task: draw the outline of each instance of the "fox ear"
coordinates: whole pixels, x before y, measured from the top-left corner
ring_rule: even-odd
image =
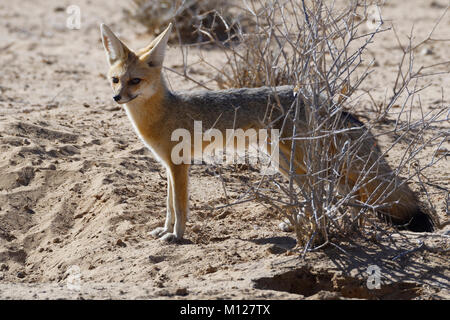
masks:
[[[108,61],[110,65],[114,64],[115,62],[125,60],[127,57],[128,52],[129,54],[129,49],[120,41],[110,29],[107,25],[101,23],[100,30],[101,28],[101,33],[103,45],[107,54]]]
[[[168,27],[156,38],[152,42],[152,43],[140,52],[144,52],[139,59],[151,66],[161,67],[163,63],[168,39],[172,28],[172,23],[170,23]]]

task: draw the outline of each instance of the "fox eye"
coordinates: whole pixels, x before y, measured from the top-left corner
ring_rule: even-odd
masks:
[[[130,80],[129,83],[133,85],[136,85],[140,83],[141,81],[141,79],[139,78],[134,78]]]
[[[118,83],[119,82],[119,78],[115,77],[112,77],[112,82],[114,83]]]

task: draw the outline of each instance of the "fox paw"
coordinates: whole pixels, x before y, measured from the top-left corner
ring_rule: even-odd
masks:
[[[150,235],[163,241],[169,243],[176,242],[176,241],[181,239],[181,237],[176,236],[176,234],[172,232],[170,232],[167,228],[163,227],[159,227],[150,232]]]
[[[159,228],[155,228],[152,232],[151,230],[150,235],[156,238],[159,238],[163,236],[168,233],[169,233],[169,230],[167,228],[163,227],[157,227]]]
[[[293,228],[292,223],[291,225],[289,221],[284,221],[279,224],[279,226],[280,230],[286,232],[292,232],[293,230]]]
[[[175,242],[179,240],[179,237],[176,236],[175,233],[169,233],[169,232],[160,237],[160,240],[165,241],[163,242],[171,243]]]

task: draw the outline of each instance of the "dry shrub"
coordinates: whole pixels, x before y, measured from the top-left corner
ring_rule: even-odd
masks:
[[[210,39],[203,34],[198,30],[207,29],[218,39],[222,41],[235,32],[233,25],[236,18],[231,12],[233,6],[229,1],[219,0],[164,0],[160,1],[154,0],[129,0],[131,9],[124,9],[124,13],[129,20],[137,21],[146,27],[151,34],[158,33],[172,21],[175,25],[175,29],[177,32],[172,35],[176,42],[187,43],[194,43],[207,41]]]
[[[278,18],[279,9],[271,3],[268,4],[264,1],[251,1],[244,4],[242,16],[247,18],[241,19],[236,28],[237,32],[234,35],[235,43],[230,46],[228,42],[222,42],[206,29],[201,31],[205,34],[221,48],[226,56],[226,62],[224,67],[217,70],[219,74],[214,80],[221,89],[230,88],[271,86],[277,86],[294,83],[294,79],[290,70],[296,62],[294,56],[286,54],[283,50],[288,49],[284,43],[277,43],[280,38],[276,36],[276,28],[279,23]],[[241,23],[243,19],[246,23],[245,29]]]
[[[291,106],[284,106],[283,142],[291,150],[284,155],[289,185],[282,184],[275,176],[265,176],[250,188],[254,199],[261,200],[281,213],[289,220],[304,251],[316,249],[331,242],[332,236],[350,234],[356,231],[368,232],[367,225],[376,226],[374,217],[380,214],[389,221],[385,208],[398,205],[397,192],[413,181],[427,196],[429,214],[435,209],[429,197],[429,184],[423,182],[426,170],[442,161],[448,153],[438,151],[448,142],[448,129],[432,130],[448,120],[449,106],[444,105],[427,113],[422,108],[419,95],[424,88],[421,81],[432,68],[439,67],[439,63],[429,67],[414,68],[414,52],[420,44],[401,45],[403,53],[399,60],[397,79],[391,86],[392,95],[379,109],[377,117],[363,125],[345,111],[355,111],[363,98],[360,88],[372,71],[370,63],[363,64],[364,54],[379,33],[388,31],[377,6],[364,1],[353,1],[345,7],[337,7],[336,3],[317,0],[301,1],[288,0],[244,1],[245,14],[254,18],[255,28],[248,34],[238,28],[239,46],[230,46],[221,42],[207,28],[201,31],[222,47],[227,58],[225,66],[219,67],[209,64],[220,75],[214,79],[221,88],[272,86],[291,84],[295,89],[297,98]],[[389,165],[384,157],[393,149],[401,154],[400,161]],[[381,150],[376,141],[386,135],[391,142]],[[393,125],[387,130],[381,127],[382,120],[394,117]],[[414,121],[409,114],[415,109],[421,111],[422,118]],[[302,159],[296,157],[295,150],[301,150]],[[283,106],[274,104],[274,108],[283,109]],[[239,199],[236,203],[242,203],[246,199]]]

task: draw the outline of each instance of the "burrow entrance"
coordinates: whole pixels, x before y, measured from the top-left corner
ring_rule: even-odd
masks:
[[[254,280],[255,288],[259,289],[281,291],[298,294],[309,297],[321,291],[338,292],[340,296],[347,298],[374,299],[389,300],[410,300],[421,295],[422,288],[419,284],[402,282],[383,285],[382,283],[379,289],[368,289],[366,281],[368,280],[354,278],[340,275],[326,271],[313,271],[308,268],[300,268],[270,277],[267,277]]]

